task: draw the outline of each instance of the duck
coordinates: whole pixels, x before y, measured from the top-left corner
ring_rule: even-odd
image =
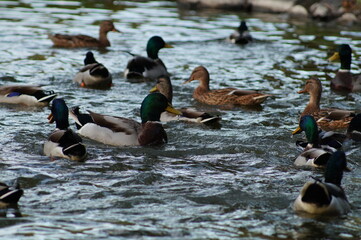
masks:
[[[188,122],[199,123],[210,124],[217,123],[222,119],[218,116],[212,116],[211,114],[190,108],[182,108],[178,109],[183,115],[179,115],[165,111],[161,113],[160,119],[162,122],[175,121],[183,121]],[[159,92],[167,98],[170,103],[172,103],[173,93],[173,89],[170,77],[165,75],[159,77],[155,86],[149,92]]]
[[[10,205],[16,205],[23,194],[24,191],[21,189],[19,184],[18,183],[14,189],[2,182],[0,182],[0,208],[4,207],[8,207]]]
[[[236,89],[237,88],[227,88],[212,90],[210,89],[209,84],[210,78],[208,70],[203,66],[198,66],[193,70],[189,79],[184,82],[184,84],[188,83],[195,80],[198,80],[200,84],[193,92],[193,98],[202,103],[210,105],[228,105],[233,106],[237,105],[248,106],[252,106],[259,105],[265,101],[267,97],[272,96],[268,94],[258,93],[257,91]]]
[[[75,76],[72,82],[76,82],[79,86],[89,88],[94,88],[107,89],[111,87],[112,85],[112,76],[104,65],[96,61],[94,55],[91,51],[88,51],[84,60],[84,65],[85,65]]]
[[[50,38],[54,45],[54,47],[73,48],[96,47],[104,48],[107,47],[111,46],[111,45],[107,37],[108,32],[112,31],[113,32],[120,32],[120,31],[116,29],[112,21],[108,20],[100,22],[100,26],[99,35],[99,39],[97,39],[93,37],[85,35],[75,35],[55,34],[52,35],[50,34],[47,36]]]
[[[327,60],[332,61],[340,60],[341,65],[334,78],[331,79],[331,83],[330,85],[331,89],[336,90],[348,92],[357,92],[361,91],[361,74],[352,74],[351,71],[352,52],[351,47],[347,44],[342,44],[337,47],[336,52]]]
[[[330,136],[322,135],[320,138],[318,127],[316,122],[313,116],[309,115],[306,115],[301,117],[298,128],[292,132],[292,135],[298,134],[304,131],[306,136],[307,142],[299,141],[295,144],[302,149],[302,153],[295,159],[294,164],[297,166],[302,166],[325,167],[327,162],[331,155],[331,153],[342,147],[342,143],[341,141]]]
[[[312,115],[316,119],[318,126],[322,129],[326,131],[343,129],[347,128],[351,120],[355,115],[355,111],[339,109],[330,108],[326,109],[320,109],[320,103],[322,91],[322,86],[320,80],[316,77],[312,77],[307,80],[303,90],[298,91],[299,94],[308,93],[310,97],[309,101],[303,112],[301,113],[301,117],[305,115]]]
[[[85,146],[82,142],[82,138],[72,130],[69,127],[69,110],[63,98],[58,98],[53,100],[51,108],[51,112],[48,117],[49,123],[53,123],[55,121],[56,125],[56,129],[51,133],[47,140],[44,144],[43,150],[45,155],[50,157],[51,159],[55,159],[57,157],[68,159],[76,161],[84,161],[87,155],[87,151]]]
[[[245,21],[243,20],[242,20],[239,26],[234,33],[231,34],[228,38],[229,41],[235,44],[246,44],[252,41],[253,39],[251,35],[248,30],[248,28]]]
[[[160,121],[160,115],[165,110],[179,115],[182,113],[175,109],[174,109],[165,96],[159,93],[149,93],[144,99],[141,105],[140,112],[142,122],[140,123],[132,119],[107,115],[102,115],[88,110],[89,114],[79,112],[79,107],[74,108],[70,113],[71,117],[75,120],[80,135],[104,144],[115,146],[157,146],[162,145],[168,142],[167,135]]]
[[[57,95],[53,91],[49,91],[43,90],[40,86],[26,85],[10,85],[6,86],[0,86],[0,103],[16,104],[21,105],[36,107],[43,107],[48,105]]]
[[[293,203],[293,209],[297,212],[303,212],[315,215],[342,215],[347,214],[350,210],[350,205],[341,184],[344,169],[345,170],[347,165],[345,153],[342,151],[335,151],[328,161],[325,172],[325,178],[324,182],[316,178],[312,181],[305,183],[301,190],[299,195]]]
[[[148,40],[146,48],[147,53],[147,57],[139,56],[135,56],[130,60],[128,62],[126,68],[124,72],[124,77],[128,79],[135,79],[144,81],[151,80],[156,80],[159,76],[166,75],[170,76],[165,65],[158,55],[160,49],[165,48],[173,48],[173,46],[165,42],[162,37],[158,36],[153,36]]]

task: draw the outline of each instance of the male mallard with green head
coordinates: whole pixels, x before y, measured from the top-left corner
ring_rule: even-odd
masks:
[[[356,92],[361,91],[361,74],[355,75],[351,73],[352,49],[348,44],[342,44],[338,46],[338,47],[336,52],[328,60],[331,61],[340,60],[341,66],[336,75],[331,81],[331,85],[330,85],[332,89],[337,90],[352,92]]]
[[[341,182],[343,175],[343,171],[347,169],[346,157],[344,151],[335,151],[330,158],[327,163],[325,174],[325,182],[315,179],[314,181],[308,182],[303,186],[299,195],[292,206],[296,212],[305,212],[310,214],[323,215],[340,215],[347,214],[350,210],[350,206],[345,193],[341,186]]]
[[[195,89],[193,94],[193,98],[202,103],[213,105],[229,105],[233,107],[235,105],[240,105],[247,106],[258,105],[262,103],[271,95],[259,93],[256,91],[236,89],[237,88],[227,88],[212,90],[210,89],[209,84],[210,79],[208,70],[203,66],[197,66],[192,72],[190,78],[183,83],[187,83],[195,80],[199,80],[199,86]]]
[[[146,49],[148,57],[138,56],[134,56],[128,63],[126,68],[124,72],[124,76],[128,79],[148,79],[152,80],[156,79],[160,76],[165,75],[170,76],[165,65],[158,55],[160,49],[165,48],[170,48],[174,47],[165,42],[161,37],[157,36],[152,36],[148,41]]]
[[[106,20],[108,21],[102,21],[100,24],[99,35],[99,39],[85,35],[75,35],[53,34],[55,35],[48,34],[49,38],[53,41],[55,47],[75,48],[82,47],[106,47],[110,46],[110,43],[107,37],[108,32],[112,31],[113,32],[119,32],[115,27],[112,21]]]
[[[301,115],[301,117],[305,115],[312,115],[316,119],[318,126],[324,130],[328,131],[330,130],[347,128],[351,120],[354,116],[355,112],[347,110],[337,109],[329,108],[331,109],[320,109],[320,103],[322,91],[322,86],[320,81],[317,77],[312,77],[306,81],[306,84],[303,90],[298,91],[299,94],[303,93],[307,93],[310,95],[310,99],[306,107]]]
[[[52,100],[57,96],[53,91],[44,91],[41,87],[37,86],[25,85],[10,85],[8,86],[4,86],[0,87],[0,103],[18,104],[28,106],[47,106],[51,100]]]
[[[230,35],[228,39],[233,43],[238,44],[246,44],[252,41],[253,39],[248,30],[248,28],[245,21],[243,19],[240,24],[240,25],[235,32]]]
[[[130,146],[139,145],[143,146],[148,145],[160,145],[167,142],[167,135],[160,121],[160,116],[163,111],[168,111],[180,115],[181,113],[173,108],[164,95],[157,93],[151,93],[142,102],[140,111],[141,115],[141,123],[131,119],[107,115],[103,115],[89,111],[89,114],[81,114],[78,108],[73,109],[71,115],[77,123],[79,134],[83,136],[102,143],[115,146]]]
[[[76,75],[73,80],[74,82],[78,83],[81,87],[94,88],[106,89],[111,87],[112,85],[112,76],[109,72],[107,68],[102,64],[97,62],[94,57],[93,53],[90,51],[86,53],[86,56],[84,60],[84,65],[85,65]]]
[[[87,154],[86,147],[82,144],[82,140],[80,136],[75,133],[69,128],[69,124],[68,120],[69,112],[67,105],[63,99],[55,99],[52,104],[51,112],[48,117],[50,123],[56,122],[56,129],[52,132],[47,141],[45,142],[43,150],[45,155],[52,158],[59,157],[73,160],[78,161],[83,161]]]

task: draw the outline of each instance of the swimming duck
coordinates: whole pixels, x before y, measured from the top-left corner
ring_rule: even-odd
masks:
[[[52,91],[44,91],[41,87],[37,86],[25,85],[10,85],[8,86],[4,86],[0,87],[0,102],[2,103],[17,104],[29,106],[47,106],[51,100],[53,100],[57,95]]]
[[[213,116],[205,112],[197,111],[193,109],[187,108],[183,108],[178,110],[183,114],[179,115],[172,113],[166,111],[162,112],[160,119],[162,122],[173,121],[182,121],[200,123],[210,124],[219,122],[222,119],[218,116]],[[158,78],[156,86],[149,91],[152,92],[159,92],[167,98],[170,103],[172,103],[173,91],[171,81],[169,76],[162,76]]]
[[[15,188],[16,189],[12,189],[4,183],[0,182],[0,208],[5,207],[6,207],[13,204],[17,204],[20,198],[23,194],[23,191],[18,184]]]
[[[350,210],[350,205],[343,189],[341,186],[341,181],[343,176],[343,172],[346,168],[346,157],[344,151],[335,151],[330,158],[327,163],[325,174],[325,181],[323,182],[317,179],[313,181],[308,182],[303,186],[299,195],[296,199],[293,205],[294,210],[298,212],[305,212],[310,214],[325,215],[340,215],[347,214]]]
[[[331,152],[342,147],[342,143],[336,139],[329,137],[320,137],[318,128],[315,119],[310,115],[306,115],[301,117],[298,128],[291,133],[294,135],[300,133],[303,131],[305,132],[307,141],[306,143],[302,142],[297,142],[297,145],[303,149],[303,152],[295,159],[294,164],[298,166],[304,166],[304,165],[316,167],[324,167],[328,160],[331,155],[330,151]]]
[[[49,37],[53,42],[55,47],[75,48],[82,47],[106,47],[110,46],[110,43],[107,37],[108,32],[112,31],[115,32],[120,32],[115,27],[112,21],[106,21],[100,22],[99,39],[94,38],[86,35],[70,35],[58,34],[50,35],[49,33]]]
[[[76,75],[73,80],[74,82],[78,83],[81,87],[96,88],[110,88],[112,85],[112,76],[109,72],[107,68],[102,64],[97,62],[94,57],[93,53],[90,51],[86,53],[86,56],[84,60],[84,65],[85,65]]]
[[[340,68],[333,79],[331,81],[331,88],[335,90],[340,90],[344,91],[353,92],[361,91],[361,74],[355,75],[351,73],[352,52],[351,47],[347,44],[339,44],[337,51],[327,60],[331,61],[340,60],[341,64]]]
[[[208,70],[203,66],[198,66],[192,71],[190,78],[186,81],[184,83],[190,82],[197,79],[200,83],[193,93],[193,98],[202,103],[213,105],[232,105],[230,106],[239,105],[250,106],[254,105],[258,105],[262,103],[271,95],[259,93],[256,91],[236,89],[237,88],[226,88],[214,90],[210,90],[209,85],[210,78]]]
[[[306,84],[303,90],[298,91],[299,94],[303,93],[307,93],[310,95],[310,99],[306,107],[301,115],[301,117],[305,115],[312,115],[316,120],[319,127],[326,131],[338,129],[343,129],[347,128],[351,120],[354,116],[355,112],[353,111],[338,109],[320,109],[320,103],[322,91],[322,86],[320,81],[317,77],[312,77],[306,81]]]
[[[165,65],[162,61],[158,56],[159,50],[163,48],[170,48],[174,47],[165,42],[161,37],[157,36],[152,36],[148,41],[146,49],[148,57],[138,56],[134,56],[128,63],[126,68],[124,72],[124,76],[128,79],[133,79],[152,80],[157,78],[162,75],[169,75]]]
[[[140,123],[131,119],[107,115],[103,115],[89,111],[89,114],[81,114],[78,108],[73,109],[70,114],[77,124],[79,134],[83,136],[105,144],[116,146],[130,146],[139,145],[143,146],[148,145],[161,145],[167,142],[167,135],[163,127],[159,121],[161,113],[165,110],[180,115],[181,113],[172,107],[164,95],[157,93],[150,93],[142,102],[140,111],[142,123]]]
[[[253,39],[248,30],[248,28],[245,21],[243,20],[242,20],[239,27],[238,27],[236,31],[229,36],[229,40],[233,43],[238,44],[246,44],[252,41]]]
[[[49,123],[53,123],[55,121],[56,125],[56,129],[52,132],[47,141],[45,142],[43,151],[45,155],[51,157],[52,159],[55,157],[59,157],[77,161],[83,161],[87,154],[86,148],[82,142],[82,138],[70,129],[69,128],[69,123],[68,119],[69,113],[68,107],[63,99],[55,99],[52,104],[51,111],[48,117]]]

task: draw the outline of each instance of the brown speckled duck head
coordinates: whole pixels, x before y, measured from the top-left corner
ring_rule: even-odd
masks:
[[[183,82],[185,83],[183,84],[188,83],[194,80],[198,80],[200,83],[200,87],[207,88],[205,89],[209,90],[209,80],[210,78],[208,70],[203,66],[197,66],[192,72],[190,77],[187,81]]]
[[[156,86],[151,89],[150,92],[159,92],[165,96],[167,98],[170,103],[172,103],[173,91],[171,81],[169,76],[161,75],[157,80]]]
[[[310,97],[309,103],[308,104],[302,114],[302,116],[306,114],[311,114],[320,110],[320,102],[322,91],[322,86],[320,80],[316,77],[311,77],[311,78],[307,80],[303,90],[298,91],[299,94],[304,93],[309,93]]]
[[[107,33],[111,31],[116,32],[121,32],[117,29],[116,29],[112,21],[108,20],[107,20],[100,22],[100,33]]]

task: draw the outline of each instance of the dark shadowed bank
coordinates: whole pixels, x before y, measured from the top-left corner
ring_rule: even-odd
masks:
[[[311,18],[320,21],[336,21],[342,24],[356,24],[361,22],[361,1],[357,0],[177,0],[180,7],[184,8],[195,9],[206,8],[229,9],[235,10],[236,9],[251,12],[259,12],[282,13],[288,14],[289,17],[306,18]]]

